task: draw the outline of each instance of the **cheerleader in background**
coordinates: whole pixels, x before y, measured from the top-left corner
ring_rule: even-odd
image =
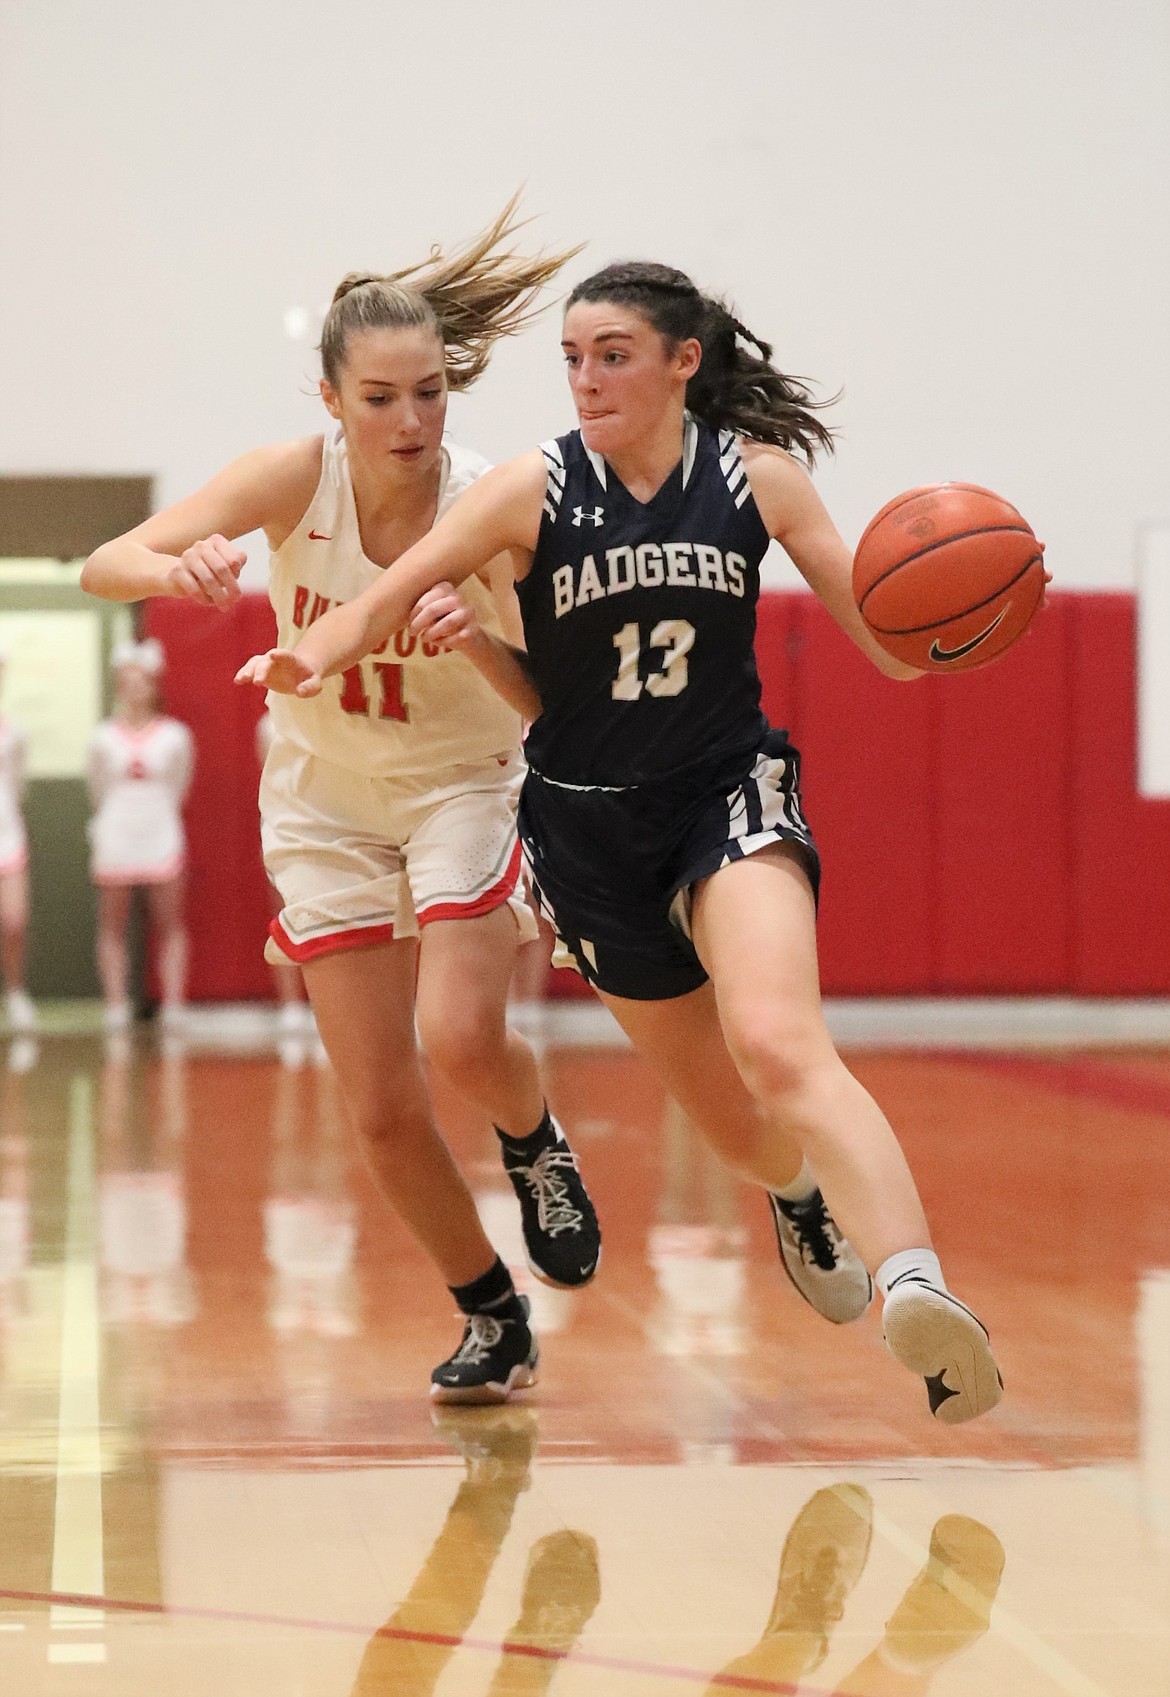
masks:
[[[91,874],[98,891],[97,959],[105,1006],[104,1025],[110,1034],[127,1030],[131,1022],[127,936],[133,890],[139,886],[146,891],[149,921],[158,936],[163,1025],[173,1029],[182,1022],[189,948],[183,916],[185,845],[181,811],[193,771],[193,739],[187,726],[160,713],[158,686],[164,658],[160,643],[152,639],[117,645],[111,658],[115,684],[115,712],[96,727],[89,748],[88,781],[94,812],[89,828],[92,851]]]
[[[22,815],[22,806],[27,758],[27,735],[22,729],[0,715],[0,966],[6,991],[6,1009],[10,1030],[15,1034],[29,1034],[37,1025],[36,1009],[24,986],[24,967],[29,909],[29,888],[27,838]],[[0,648],[0,681],[2,685],[6,654]]]

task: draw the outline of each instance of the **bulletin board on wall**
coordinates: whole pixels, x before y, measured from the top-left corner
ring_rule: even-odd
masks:
[[[24,811],[30,846],[31,916],[28,973],[30,990],[39,998],[94,997],[98,991],[93,945],[96,903],[89,877],[88,822],[90,807],[84,774],[88,737],[109,706],[108,656],[112,645],[134,630],[136,610],[97,601],[80,590],[81,563],[98,545],[144,521],[153,506],[153,480],[148,474],[0,474],[0,644],[10,651],[0,710],[28,731],[30,760]]]
[[[28,780],[84,777],[87,745],[102,712],[103,676],[103,620],[95,609],[5,608],[4,591],[11,581],[0,562],[0,659],[3,663],[3,692],[0,696],[0,714],[22,727],[28,738]]]

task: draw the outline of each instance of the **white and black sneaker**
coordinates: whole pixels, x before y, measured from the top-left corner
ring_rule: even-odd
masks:
[[[431,1399],[439,1403],[487,1404],[506,1402],[513,1392],[536,1384],[538,1376],[539,1348],[527,1320],[531,1306],[522,1294],[516,1299],[522,1312],[521,1317],[501,1316],[483,1312],[467,1315],[462,1341],[455,1353],[432,1372]]]
[[[590,1283],[598,1268],[602,1248],[597,1216],[580,1174],[578,1161],[555,1118],[548,1113],[540,1134],[524,1140],[524,1148],[501,1134],[502,1163],[519,1201],[527,1263],[536,1277],[549,1286],[574,1290]]]
[[[933,1416],[945,1424],[959,1424],[993,1409],[1003,1396],[1003,1380],[991,1350],[988,1332],[972,1311],[950,1294],[910,1273],[895,1281],[884,1298],[883,1333],[888,1348],[900,1363],[924,1379]]]
[[[831,1218],[819,1188],[806,1198],[793,1202],[768,1191],[782,1263],[797,1292],[823,1317],[838,1325],[854,1322],[865,1313],[873,1297],[873,1283],[865,1265]]]

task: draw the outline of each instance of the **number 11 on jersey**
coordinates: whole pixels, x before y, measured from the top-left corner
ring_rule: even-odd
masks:
[[[373,669],[379,681],[379,695],[377,718],[384,720],[409,721],[409,713],[403,698],[402,665],[375,662]],[[368,717],[370,710],[370,698],[365,685],[361,664],[357,664],[342,672],[343,684],[340,703],[343,712]]]

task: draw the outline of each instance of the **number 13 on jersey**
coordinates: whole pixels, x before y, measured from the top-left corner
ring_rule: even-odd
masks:
[[[657,622],[651,630],[645,648],[661,656],[658,668],[641,677],[642,632],[635,622],[626,623],[612,638],[619,655],[618,674],[610,689],[614,700],[631,701],[639,699],[644,689],[654,697],[675,697],[688,686],[688,654],[693,646],[696,633],[691,623],[678,619],[668,619]]]

